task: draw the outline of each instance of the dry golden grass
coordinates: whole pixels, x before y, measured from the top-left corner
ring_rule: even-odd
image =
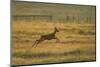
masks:
[[[12,64],[17,65],[35,64],[53,63],[66,62],[84,61],[94,61],[96,60],[95,51],[96,53],[95,49],[96,45],[95,44],[95,24],[93,23],[80,23],[82,24],[75,23],[71,23],[61,22],[63,23],[57,22],[56,23],[50,22],[33,22],[17,21],[13,21],[12,26],[12,58]],[[59,31],[56,35],[56,37],[58,37],[60,41],[58,42],[55,41],[57,40],[47,40],[42,42],[36,47],[32,47],[32,46],[35,41],[36,40],[40,38],[40,35],[44,35],[50,33],[54,31],[54,27],[56,27],[60,30]]]

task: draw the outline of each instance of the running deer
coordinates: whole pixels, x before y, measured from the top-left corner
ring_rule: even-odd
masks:
[[[37,40],[36,40],[34,44],[33,43],[32,47],[35,46],[36,46],[40,43],[45,40],[49,40],[56,39],[56,43],[57,42],[60,40],[55,36],[56,32],[60,32],[59,31],[55,26],[54,30],[55,31],[49,34],[44,35],[40,35],[42,36]]]

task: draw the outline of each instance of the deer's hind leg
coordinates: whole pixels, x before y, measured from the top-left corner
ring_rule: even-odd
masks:
[[[36,46],[42,41],[44,40],[36,40],[34,44],[31,46]]]
[[[37,46],[37,45],[43,41],[44,40],[38,40],[36,44],[36,48]]]
[[[32,46],[32,47],[36,45],[38,41],[37,39]]]

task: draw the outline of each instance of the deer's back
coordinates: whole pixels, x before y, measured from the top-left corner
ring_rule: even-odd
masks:
[[[53,34],[49,34],[45,35],[42,35],[41,38],[45,39],[50,40],[55,38],[55,35]]]

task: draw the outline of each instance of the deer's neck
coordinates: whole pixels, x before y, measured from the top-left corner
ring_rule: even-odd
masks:
[[[53,33],[55,36],[56,32],[56,31],[54,31]]]

